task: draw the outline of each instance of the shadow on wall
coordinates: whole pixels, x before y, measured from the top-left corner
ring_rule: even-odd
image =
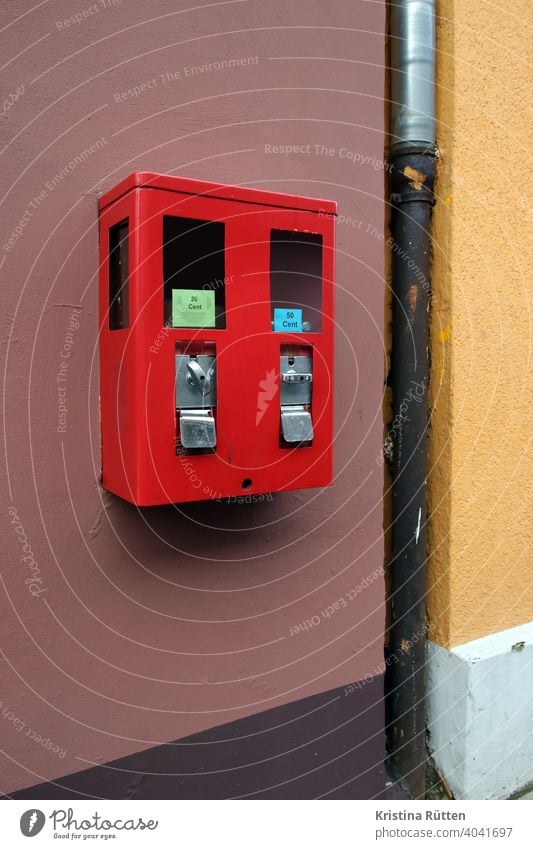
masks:
[[[264,567],[282,573],[310,565],[325,549],[323,534],[320,546],[313,538],[320,530],[320,524],[332,511],[327,494],[317,491],[255,494],[193,503],[139,508],[105,491],[100,491],[107,522],[100,520],[100,531],[108,524],[104,535],[108,540],[111,533],[129,553],[133,562],[144,570],[175,574],[177,570],[193,565],[198,572],[226,571],[260,566],[265,577]]]

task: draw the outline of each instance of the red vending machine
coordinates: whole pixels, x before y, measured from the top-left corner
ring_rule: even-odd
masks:
[[[102,459],[102,483],[107,490],[141,507],[330,485],[332,478],[333,398],[334,202],[217,184],[152,173],[134,173],[102,197],[99,206],[100,250],[99,295]]]

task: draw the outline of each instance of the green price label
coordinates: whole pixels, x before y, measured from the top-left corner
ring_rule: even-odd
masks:
[[[199,290],[173,289],[172,294],[172,327],[215,327],[215,292],[211,290]]]

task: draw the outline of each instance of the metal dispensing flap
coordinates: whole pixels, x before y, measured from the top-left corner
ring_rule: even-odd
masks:
[[[180,438],[182,446],[186,449],[205,448],[214,448],[216,445],[216,435],[215,420],[208,410],[185,410],[180,413]]]
[[[293,406],[281,407],[281,424],[283,439],[289,443],[294,443],[309,442],[313,440],[313,428],[311,414],[302,406]]]

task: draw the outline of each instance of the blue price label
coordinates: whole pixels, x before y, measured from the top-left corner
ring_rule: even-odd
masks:
[[[274,331],[279,332],[302,332],[302,309],[284,309],[274,308]]]

